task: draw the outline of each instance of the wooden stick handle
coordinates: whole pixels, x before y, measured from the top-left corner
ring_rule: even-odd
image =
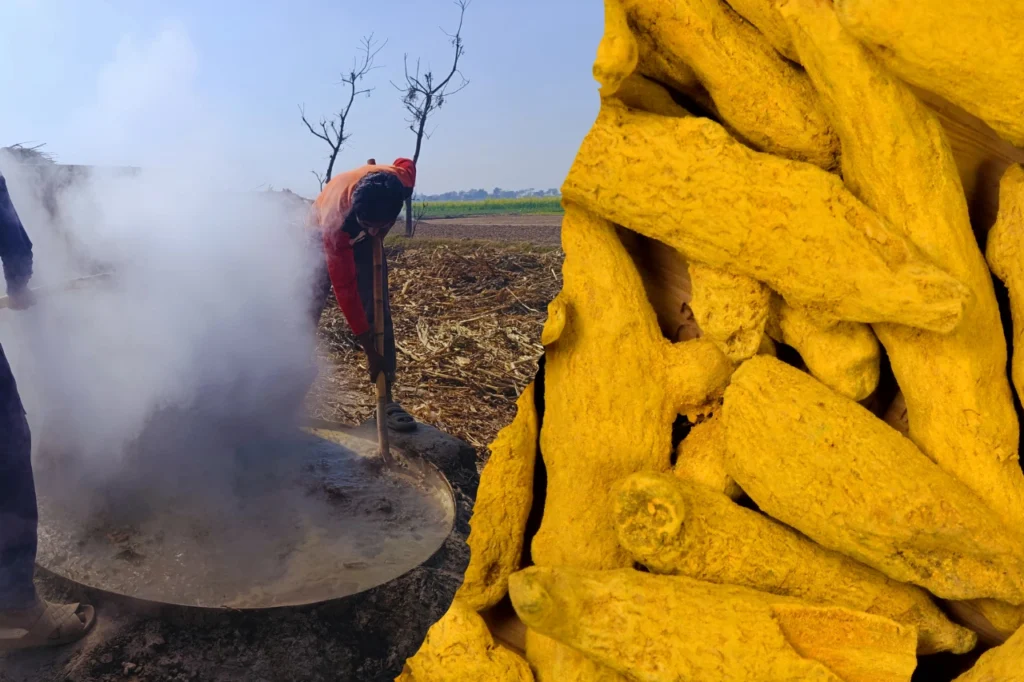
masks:
[[[385,328],[384,311],[384,280],[383,249],[382,236],[373,237],[374,331],[374,341],[377,352],[382,356],[384,355],[384,332]],[[386,466],[391,469],[393,462],[390,451],[386,416],[387,398],[387,380],[386,373],[383,368],[376,378],[377,406],[377,426],[378,442],[380,454]]]

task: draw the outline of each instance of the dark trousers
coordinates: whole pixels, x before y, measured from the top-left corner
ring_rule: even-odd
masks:
[[[28,424],[14,377],[1,345],[0,348],[0,610],[24,608],[33,604],[36,596],[33,581],[34,566],[37,546],[37,531],[38,515],[31,459],[31,438]]]
[[[371,238],[365,238],[353,246],[357,277],[357,290],[372,332],[375,327],[375,314],[373,276],[373,243]],[[389,388],[395,380],[397,358],[393,325],[388,288],[388,265],[385,257],[383,264],[384,286],[384,352],[385,370]],[[321,258],[321,267],[314,289],[312,312],[314,326],[318,327],[322,313],[332,292],[332,286],[326,266],[325,260]],[[322,243],[317,239],[320,253],[322,254]]]

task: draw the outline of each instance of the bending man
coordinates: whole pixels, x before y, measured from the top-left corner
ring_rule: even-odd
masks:
[[[91,606],[49,604],[37,596],[33,581],[37,541],[38,515],[31,462],[31,440],[29,427],[15,379],[5,355],[0,346],[0,651],[73,642],[84,636],[93,623],[95,614]],[[0,174],[0,251],[11,309],[22,310],[34,303],[27,285],[32,273],[32,244],[12,204],[4,178]]]
[[[386,235],[394,224],[406,198],[411,196],[415,182],[415,166],[411,160],[399,158],[391,166],[371,164],[337,175],[328,182],[314,203],[312,217],[319,234],[317,243],[325,255],[315,289],[312,313],[314,324],[318,325],[332,286],[339,306],[353,332],[366,354],[371,381],[375,381],[379,372],[385,372],[389,392],[387,413],[389,429],[408,431],[416,427],[415,420],[394,400],[391,392],[396,370],[396,351],[387,282],[387,266],[384,262],[384,353],[378,353],[374,345],[373,248],[373,237]]]

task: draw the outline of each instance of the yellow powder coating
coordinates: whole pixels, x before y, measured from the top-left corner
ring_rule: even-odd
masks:
[[[664,338],[636,267],[611,224],[567,202],[561,233],[565,255],[562,291],[549,306],[549,317],[541,336],[546,348],[545,382],[545,413],[539,442],[548,477],[543,519],[530,548],[536,565],[611,568],[629,565],[629,557],[618,544],[612,524],[609,490],[616,480],[642,469],[666,471],[670,468],[671,426],[677,414],[707,403],[710,396],[722,392],[734,367],[709,340],[696,340],[673,344]],[[528,639],[527,655],[542,682],[568,680],[578,655],[562,647],[532,646]]]
[[[961,326],[949,335],[930,334],[897,325],[877,325],[876,332],[889,355],[894,373],[906,400],[911,438],[930,458],[973,490],[1011,527],[1024,528],[1024,478],[1018,460],[1018,425],[1006,372],[1006,347],[990,274],[972,230],[959,175],[940,123],[923,103],[842,28],[828,0],[783,0],[779,9],[791,26],[794,42],[843,142],[843,178],[854,193],[911,239],[928,257],[971,289],[973,296]]]
[[[397,678],[396,682],[464,682],[470,680],[486,680],[496,682],[533,682],[534,678],[526,661],[511,651],[496,645],[482,617],[460,600],[456,598],[445,615],[430,628],[422,645],[416,655],[407,660],[402,674]]]
[[[917,639],[914,628],[902,626],[891,620],[855,611],[830,608],[810,609],[802,606],[778,605],[773,608],[776,619],[787,640],[802,657],[822,662],[845,682],[857,682],[910,681],[918,660],[912,653]]]
[[[763,512],[796,529],[824,547],[844,553],[898,581],[916,584],[945,599],[995,598],[1017,604],[1024,603],[1024,548],[975,494],[928,459],[910,442],[858,404],[839,396],[813,378],[773,358],[759,355],[740,366],[725,394],[723,413],[727,445],[727,470]]]
[[[813,657],[822,654],[822,659],[841,660],[848,671],[855,671],[854,680],[909,680],[909,673],[895,677],[888,673],[896,656],[903,658],[903,669],[914,670],[914,628],[898,627],[887,619],[844,609],[811,607],[791,598],[766,594],[745,588],[713,584],[682,577],[653,575],[629,569],[593,571],[531,567],[510,577],[510,596],[518,615],[530,628],[558,640],[637,682],[676,682],[680,680],[751,681],[764,682],[802,680],[837,682],[842,679]],[[842,639],[856,644],[840,653],[834,645]],[[808,658],[797,653],[797,646],[806,649]]]
[[[982,655],[972,669],[957,678],[954,682],[1024,682],[1024,629],[1020,629],[1005,643],[998,647],[992,649]]]
[[[714,343],[732,362],[739,362],[755,355],[760,346],[768,316],[771,292],[765,285],[748,277],[737,275],[698,263],[690,262],[688,268],[692,291],[692,297],[689,305],[704,336]]]
[[[787,299],[820,316],[860,322],[892,321],[939,331],[951,331],[960,321],[969,294],[964,286],[931,264],[905,237],[851,195],[837,177],[810,165],[758,153],[733,140],[720,125],[706,119],[665,117],[629,109],[606,99],[595,125],[584,140],[563,188],[563,197],[607,219],[673,247],[687,259],[762,281]]]
[[[841,395],[856,401],[865,400],[877,387],[880,375],[880,347],[877,339],[869,326],[861,323],[816,320],[812,314],[789,305],[777,295],[773,300],[768,332],[771,337],[796,349],[812,375]]]
[[[725,436],[719,414],[714,415],[694,426],[677,448],[677,456],[674,472],[677,477],[706,487],[737,500],[743,493],[725,470]]]
[[[534,399],[534,384],[530,383],[518,399],[516,416],[512,423],[501,430],[490,447],[490,456],[482,472],[472,518],[470,522],[471,530],[468,540],[471,554],[462,585],[455,596],[477,612],[494,605],[506,595],[508,575],[520,568],[526,524],[533,502],[534,469],[537,454],[538,422]]]
[[[946,650],[961,653],[971,650],[977,640],[973,633],[950,622],[922,589],[893,581],[873,569],[820,546],[763,515],[738,506],[722,495],[668,475],[642,471],[623,480],[615,490],[615,523],[620,542],[635,560],[658,574],[683,575],[708,582],[745,586],[765,592],[794,597],[812,604],[844,607],[878,615],[915,628],[918,635],[917,649],[922,655]]]
[[[813,87],[800,69],[780,56],[754,27],[744,21],[720,0],[621,0],[633,30],[652,44],[654,51],[665,59],[678,60],[691,67],[713,99],[718,113],[727,126],[756,148],[790,158],[813,163],[824,168],[834,168],[837,164],[838,142],[821,108]]]
[[[992,271],[1006,286],[1009,292],[1013,326],[1013,340],[1012,377],[1018,396],[1024,399],[1024,169],[1015,164],[1009,167],[1001,179],[999,197],[999,211],[997,220],[989,232],[986,249],[987,260]]]
[[[904,80],[936,93],[984,120],[1002,137],[1019,146],[1024,146],[1024,91],[1020,86],[1021,73],[1024,68],[1024,15],[1019,0],[920,0],[913,2],[898,0],[835,0],[836,8],[843,25],[856,37],[872,47],[887,68]]]
[[[792,44],[788,27],[776,9],[777,0],[727,0],[728,4],[739,14],[756,27],[767,40],[777,51],[790,60],[798,62],[799,58]]]

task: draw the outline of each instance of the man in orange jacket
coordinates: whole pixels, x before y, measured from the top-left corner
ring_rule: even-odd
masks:
[[[373,334],[374,315],[372,242],[374,237],[386,235],[394,224],[407,197],[411,196],[415,183],[416,168],[411,159],[399,158],[391,165],[369,164],[332,177],[313,204],[312,221],[318,233],[317,244],[325,256],[314,290],[312,312],[314,324],[318,325],[332,287],[341,311],[366,354],[371,381],[375,381],[379,372],[384,371],[388,385],[388,426],[394,430],[407,431],[415,428],[416,422],[392,399],[391,390],[396,368],[396,350],[387,283],[387,263],[384,264],[384,349],[382,354],[375,348]]]

